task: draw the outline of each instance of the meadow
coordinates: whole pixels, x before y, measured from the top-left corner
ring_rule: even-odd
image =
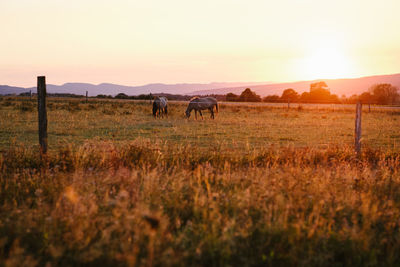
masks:
[[[2,97],[0,104],[0,261],[5,266],[92,266],[377,266],[400,265],[400,116],[399,110],[383,109],[363,112],[362,154],[354,155],[354,109],[337,107],[311,108],[300,106],[290,109],[282,107],[221,104],[215,120],[211,120],[205,111],[204,120],[184,119],[185,103],[171,103],[168,118],[153,119],[150,102],[89,99],[89,103],[76,99],[48,99],[48,132],[49,151],[46,159],[41,160],[38,153],[37,117],[36,102],[25,98]]]

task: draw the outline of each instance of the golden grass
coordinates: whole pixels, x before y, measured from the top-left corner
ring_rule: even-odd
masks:
[[[12,100],[10,105],[2,106],[2,152],[0,156],[0,260],[6,266],[69,266],[73,265],[130,266],[254,266],[267,265],[331,266],[335,265],[358,266],[391,266],[400,264],[400,172],[400,155],[396,137],[398,114],[378,112],[364,115],[364,122],[375,123],[375,127],[366,125],[363,151],[359,158],[355,156],[351,147],[353,114],[349,112],[272,109],[247,108],[224,106],[215,121],[187,121],[182,118],[180,112],[185,106],[177,104],[171,107],[171,117],[163,120],[153,120],[147,103],[113,103],[69,104],[62,101],[52,103],[49,113],[49,133],[51,149],[45,162],[38,158],[35,138],[28,136],[35,126],[34,114],[18,109],[19,102]],[[114,115],[103,113],[103,109],[114,111]],[[7,138],[6,134],[15,136],[14,141]],[[66,121],[56,121],[57,116]],[[331,129],[340,126],[344,129]]]

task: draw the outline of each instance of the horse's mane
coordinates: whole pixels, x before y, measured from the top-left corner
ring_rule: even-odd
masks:
[[[193,97],[189,100],[191,101],[197,99],[199,99],[199,97],[197,96]]]

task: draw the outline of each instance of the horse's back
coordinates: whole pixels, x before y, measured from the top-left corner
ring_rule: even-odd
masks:
[[[162,108],[165,108],[166,107],[168,102],[167,98],[163,97],[160,97],[160,103]]]
[[[189,106],[191,106],[196,109],[200,109],[200,110],[212,108],[213,106],[217,104],[217,100],[215,98],[211,97],[205,97],[199,98],[201,97],[195,97],[197,98],[193,98],[189,103]]]
[[[165,97],[160,97],[160,100],[165,103],[167,104],[168,102],[167,98]]]
[[[213,97],[206,97],[207,101],[211,102],[209,103],[217,104],[217,99]]]
[[[216,104],[217,104],[217,100],[213,97],[206,97],[202,98],[199,98],[200,101],[198,102],[206,104],[207,105],[212,106]]]
[[[168,100],[164,97],[157,97],[154,99],[154,103],[159,106],[163,108],[166,106],[167,106]]]

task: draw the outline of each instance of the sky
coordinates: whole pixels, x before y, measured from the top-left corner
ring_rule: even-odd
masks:
[[[0,84],[28,87],[36,85],[36,76],[45,75],[48,83],[61,84],[68,82],[85,82],[97,84],[105,82],[129,85],[140,85],[150,83],[268,82],[285,82],[324,78],[341,78],[400,73],[400,0],[248,0],[244,1],[234,0],[144,0],[0,0]]]

